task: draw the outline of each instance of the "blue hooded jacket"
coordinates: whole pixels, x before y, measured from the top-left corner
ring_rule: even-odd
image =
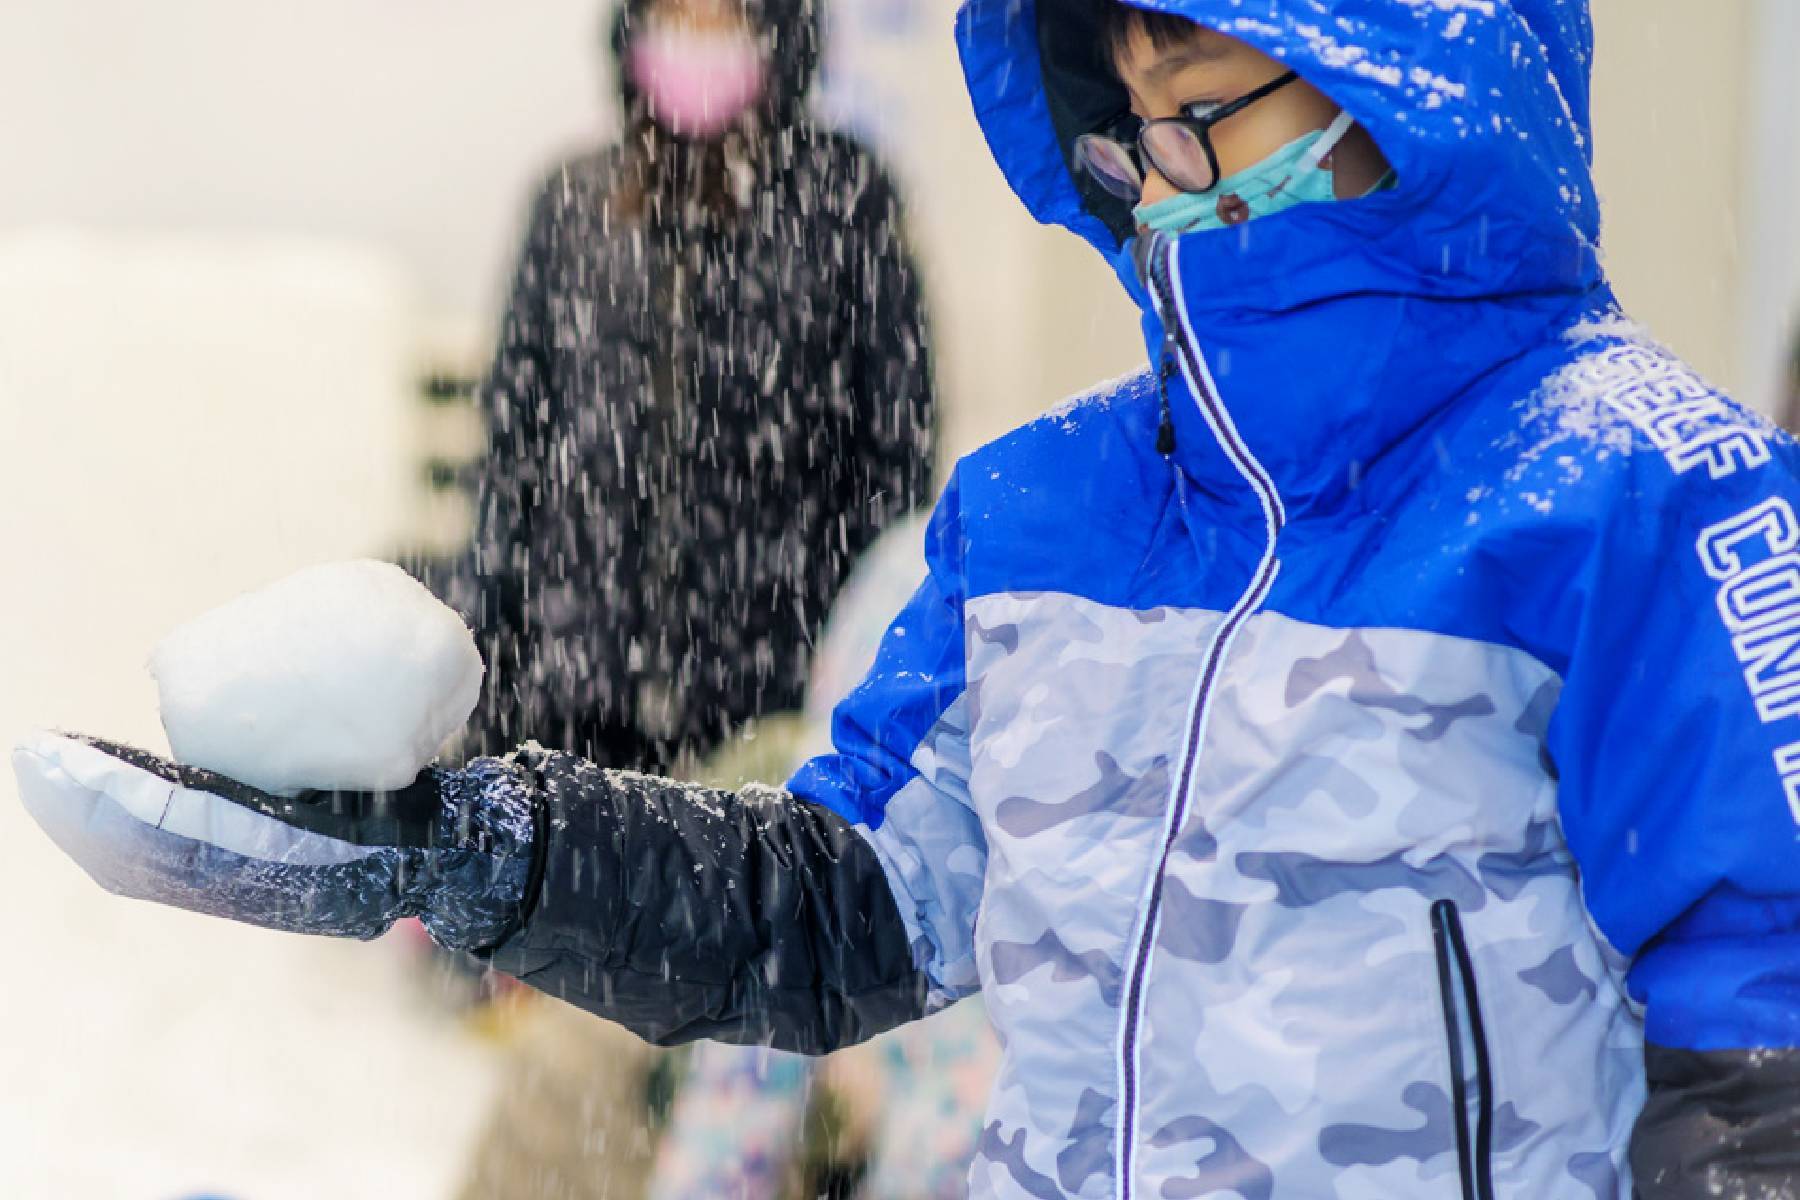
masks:
[[[1630,1196],[1632,1127],[1662,1116],[1644,1055],[1800,1045],[1800,523],[1793,448],[1624,320],[1602,274],[1588,115],[1591,24],[1580,0],[1163,0],[1148,3],[1246,41],[1301,72],[1370,131],[1399,176],[1394,190],[1138,246],[1126,211],[1069,170],[1069,145],[1126,107],[1098,52],[1096,0],[967,0],[956,29],[974,109],[997,161],[1028,211],[1093,243],[1140,302],[1153,368],[1049,414],[960,462],[931,525],[928,580],[891,629],[873,674],[836,714],[836,752],[803,767],[790,789],[854,822],[880,858],[936,1004],[982,989],[1007,1051],[971,1184],[974,1196],[1447,1196]],[[1168,404],[1175,448],[1158,452],[1162,404]]]

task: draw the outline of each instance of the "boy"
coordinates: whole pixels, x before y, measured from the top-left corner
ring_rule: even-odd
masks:
[[[125,750],[45,737],[14,759],[38,819],[110,887],[283,928],[369,935],[414,912],[446,942],[660,1041],[709,1036],[825,1051],[982,989],[1006,1051],[970,1189],[1004,1197],[1685,1197],[1795,1194],[1796,918],[1800,916],[1800,527],[1791,447],[1625,325],[1601,275],[1587,149],[1588,22],[1581,3],[1178,0],[1162,18],[1092,0],[969,0],[957,30],[978,119],[1026,207],[1095,243],[1143,304],[1154,370],[1009,436],[964,460],[933,518],[927,580],[890,630],[876,668],[836,715],[836,752],[806,765],[782,792],[704,793],[533,749],[425,777],[406,801],[437,820],[407,847],[374,840],[353,815],[380,797],[313,807],[292,836],[318,867],[259,861],[131,819],[116,797],[167,778],[244,821],[268,800]]]

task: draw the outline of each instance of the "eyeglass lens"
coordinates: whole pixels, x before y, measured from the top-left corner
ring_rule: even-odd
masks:
[[[1111,137],[1090,133],[1078,139],[1076,145],[1080,165],[1109,193],[1121,199],[1135,202],[1142,190],[1142,177],[1132,152],[1125,144]]]
[[[1181,121],[1155,121],[1144,126],[1136,145],[1160,174],[1178,189],[1191,192],[1204,192],[1217,182],[1201,134]],[[1119,198],[1136,203],[1143,189],[1143,177],[1131,145],[1109,136],[1094,134],[1079,137],[1076,146],[1079,163],[1107,192]]]
[[[1203,192],[1214,186],[1217,180],[1200,133],[1188,124],[1178,121],[1155,121],[1146,125],[1141,135],[1140,146],[1144,154],[1160,174],[1179,190],[1190,192]]]

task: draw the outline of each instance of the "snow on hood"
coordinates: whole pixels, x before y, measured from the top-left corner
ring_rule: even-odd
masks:
[[[1312,206],[1211,236],[1214,243],[1259,242],[1247,272],[1228,271],[1236,304],[1320,299],[1319,286],[1363,286],[1468,296],[1589,286],[1598,280],[1599,212],[1590,173],[1589,82],[1593,35],[1586,0],[1133,0],[1146,9],[1175,13],[1250,43],[1288,64],[1346,109],[1373,135],[1399,174],[1397,191],[1357,203]],[[1131,230],[1127,208],[1071,173],[1068,155],[1072,140],[1126,107],[1125,95],[1103,62],[1095,30],[1103,0],[967,0],[958,16],[957,35],[971,98],[992,152],[1014,190],[1037,219],[1071,228],[1111,257]],[[1272,262],[1284,268],[1274,295],[1259,296],[1255,281]],[[1341,266],[1346,252],[1366,261],[1365,279],[1347,278]]]

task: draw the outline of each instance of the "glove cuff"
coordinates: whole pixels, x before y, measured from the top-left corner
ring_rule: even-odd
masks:
[[[460,770],[434,771],[442,807],[438,824],[442,848],[427,852],[426,882],[416,907],[422,924],[438,943],[448,949],[479,954],[490,951],[523,926],[534,896],[533,880],[541,874],[540,803],[529,771],[510,759],[483,758]]]

